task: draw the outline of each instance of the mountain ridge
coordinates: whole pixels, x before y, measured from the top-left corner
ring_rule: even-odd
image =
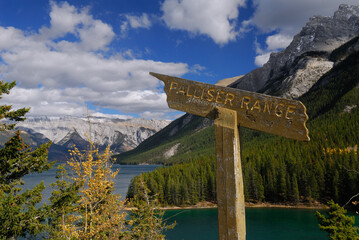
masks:
[[[251,91],[258,91],[264,87],[266,83],[282,77],[291,68],[293,63],[297,57],[307,52],[317,51],[330,52],[351,39],[359,35],[359,6],[354,6],[342,4],[332,17],[317,16],[311,17],[307,23],[299,33],[295,35],[291,43],[283,50],[279,52],[271,54],[269,60],[263,66],[252,71],[228,86]]]
[[[15,129],[19,129],[23,132],[24,138],[26,143],[32,146],[37,146],[51,140],[53,143],[49,150],[49,159],[64,161],[68,157],[67,153],[74,145],[83,151],[87,148],[89,140],[93,141],[100,149],[104,149],[108,145],[114,154],[130,150],[134,148],[144,140],[169,124],[170,120],[123,119],[111,117],[95,116],[82,117],[68,116],[30,116],[23,122],[18,122]],[[5,141],[6,137],[12,133],[7,133],[7,136],[2,138],[1,143]]]
[[[311,18],[301,32],[295,36],[292,43],[285,49],[282,52],[273,54],[272,61],[281,62],[282,66],[290,67],[286,73],[273,77],[257,90],[262,93],[290,98],[298,98],[304,95],[314,87],[321,78],[329,74],[349,56],[359,51],[359,6],[355,6],[341,5],[335,13],[333,17],[320,17],[318,16]],[[171,148],[176,149],[179,155],[187,155],[182,151],[189,151],[196,148],[188,146],[181,138],[182,134],[174,135],[168,134],[174,129],[181,133],[181,119],[176,119],[170,125],[140,144],[139,147],[129,152],[118,155],[119,162],[124,163],[136,163],[141,162],[141,158],[153,163],[162,158],[162,161],[171,162],[171,159],[175,162],[181,161],[179,156],[175,153],[168,159],[163,154]],[[209,132],[214,131],[207,128],[212,125],[212,121],[207,124],[201,124],[201,121],[210,121],[210,120],[192,116],[197,122],[191,133],[191,128],[185,131],[194,138],[187,136],[187,141],[193,141],[193,146],[198,142],[204,141],[200,137],[195,136],[197,132],[204,131],[198,135],[208,136],[213,143],[214,137]],[[327,28],[319,23],[331,24],[334,22],[339,23],[335,26],[350,25],[338,35],[342,36],[337,42],[336,48],[333,48],[333,43],[323,45],[319,44],[319,40],[323,40],[323,36],[335,34],[334,28],[330,26]],[[301,49],[301,54],[298,54],[298,44],[301,39],[308,39],[308,32],[313,35],[313,30],[319,30],[318,39],[314,38],[310,43],[302,43],[301,46],[308,45]],[[242,82],[248,81],[260,70],[256,69],[240,78],[237,82],[230,84],[229,87],[234,87],[241,88],[243,85],[238,85],[238,81]],[[250,138],[259,134],[254,131],[244,130],[244,135],[248,135]],[[208,152],[206,149],[195,149],[196,153],[200,154]],[[356,29],[357,35],[349,30],[347,29]],[[185,114],[182,118],[190,118],[191,115]],[[147,146],[152,146],[146,155]],[[168,141],[162,145],[158,144],[164,142],[164,137]],[[287,52],[293,51],[294,48],[297,52],[292,54]],[[310,46],[319,46],[318,49]],[[213,151],[214,144],[210,147]],[[330,48],[326,48],[322,46],[330,46]],[[267,68],[264,66],[258,69]],[[325,33],[326,29],[330,33]],[[282,59],[277,57],[282,55]],[[198,128],[198,126],[203,126],[203,128]],[[271,66],[270,60],[268,66]],[[348,36],[344,36],[347,32]],[[173,148],[177,144],[177,148]]]

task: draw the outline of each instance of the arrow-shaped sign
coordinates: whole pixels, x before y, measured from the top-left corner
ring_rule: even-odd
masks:
[[[299,101],[291,100],[243,90],[213,85],[184,79],[151,72],[150,74],[165,83],[164,89],[167,95],[167,103],[170,108],[182,111],[207,118],[215,119],[217,115],[217,107],[225,108],[237,111],[239,125],[245,127],[298,140],[309,141],[308,130],[305,125],[308,118],[305,106]]]

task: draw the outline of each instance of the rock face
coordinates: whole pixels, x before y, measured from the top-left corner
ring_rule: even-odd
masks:
[[[330,53],[335,49],[355,37],[359,35],[359,6],[351,6],[342,4],[332,17],[313,16],[303,28],[300,33],[295,36],[289,46],[280,52],[271,54],[269,61],[261,67],[247,74],[229,86],[252,91],[258,91],[282,96],[292,98],[296,98],[304,93],[325,73],[330,70],[334,63],[329,58]]]
[[[69,148],[75,145],[80,148],[83,146],[88,144],[88,140],[90,139],[101,148],[110,145],[113,153],[117,153],[133,149],[144,140],[168,125],[171,121],[163,120],[129,119],[129,120],[100,117],[84,117],[58,116],[54,117],[46,116],[36,116],[27,118],[26,122],[18,122],[17,127],[34,136],[35,133],[43,139],[47,139],[53,141],[54,145],[61,146],[65,148]]]
[[[333,62],[327,60],[322,58],[308,57],[300,59],[298,63],[295,68],[290,70],[289,76],[284,79],[281,86],[280,91],[284,94],[280,94],[281,96],[286,98],[293,99],[297,98],[307,92],[319,79],[323,75],[330,70],[333,66]]]

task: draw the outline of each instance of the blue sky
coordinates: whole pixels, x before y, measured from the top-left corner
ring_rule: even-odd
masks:
[[[140,117],[162,119],[173,119],[182,113],[168,109],[161,83],[156,79],[148,75],[149,71],[162,73],[213,84],[221,79],[245,74],[265,63],[271,52],[279,51],[287,46],[312,15],[331,16],[341,3],[358,4],[358,0],[251,0],[96,0],[71,0],[67,1],[27,0],[0,0],[0,78],[6,81],[17,80],[17,85],[10,95],[3,98],[2,103],[13,104],[15,108],[30,105],[32,115],[86,115],[88,105],[92,115],[115,114],[123,118]]]

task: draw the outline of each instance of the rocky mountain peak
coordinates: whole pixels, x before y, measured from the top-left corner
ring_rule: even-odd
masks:
[[[344,21],[348,20],[352,17],[359,16],[359,6],[348,5],[346,4],[342,4],[338,7],[340,8],[334,13],[334,18],[336,19],[340,19]]]
[[[324,63],[325,58],[329,56],[329,53],[351,39],[359,35],[359,6],[353,6],[342,4],[333,16],[317,16],[311,17],[307,23],[298,34],[294,36],[293,40],[287,48],[277,53],[272,53],[268,62],[261,67],[254,70],[230,85],[232,87],[253,91],[258,91],[264,87],[268,89],[270,87],[264,86],[284,77],[288,77],[290,69],[298,67],[293,65],[298,63],[298,57],[309,52],[321,52],[320,61],[326,66],[334,65],[330,63]],[[326,67],[326,71],[320,71],[320,75],[331,69]],[[315,78],[312,82],[314,83],[319,78]],[[283,91],[281,95],[286,95]],[[304,66],[307,64],[300,63]],[[328,56],[324,56],[326,52]],[[292,97],[298,97],[297,95]]]
[[[113,153],[118,153],[133,149],[143,141],[169,124],[168,120],[141,119],[137,118],[131,119],[122,119],[115,116],[84,116],[80,117],[74,116],[29,116],[25,121],[17,123],[17,128],[28,134],[30,138],[35,140],[31,142],[34,146],[50,140],[54,142],[50,150],[50,156],[54,159],[66,159],[67,150],[74,145],[80,149],[87,149],[89,139],[102,149],[109,145]]]

